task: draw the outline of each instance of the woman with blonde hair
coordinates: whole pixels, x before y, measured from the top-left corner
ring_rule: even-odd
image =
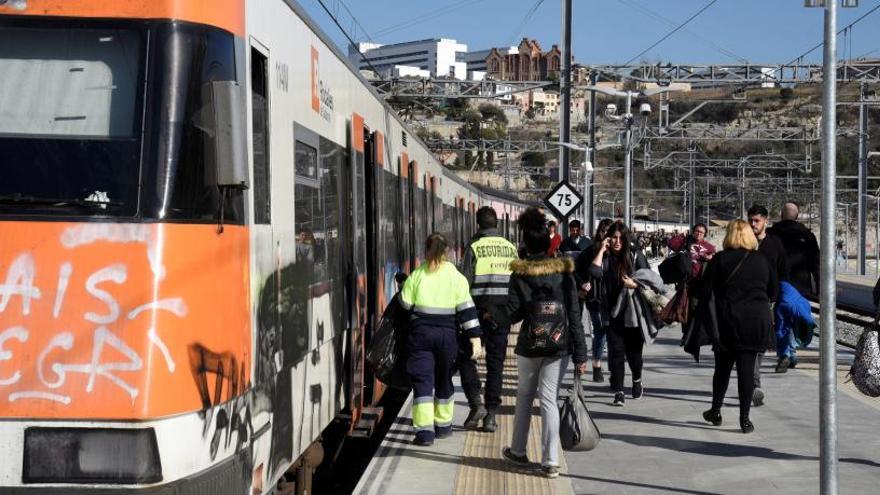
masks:
[[[412,420],[415,431],[414,444],[422,446],[431,446],[436,438],[445,438],[451,435],[454,407],[453,395],[454,391],[452,378],[455,370],[455,363],[459,348],[457,330],[463,332],[470,340],[472,347],[472,359],[477,360],[482,353],[479,336],[481,332],[476,308],[471,298],[467,280],[446,257],[449,244],[443,234],[433,233],[426,239],[426,261],[414,271],[406,280],[400,294],[400,304],[406,310],[411,312],[408,342],[408,357],[406,366],[413,386],[413,413]]]
[[[775,299],[778,288],[777,275],[764,255],[757,251],[758,242],[749,224],[742,220],[734,220],[728,226],[723,245],[724,250],[713,257],[701,282],[700,291],[704,297],[714,294],[718,326],[718,340],[714,342],[715,364],[712,407],[703,413],[704,419],[716,426],[722,425],[721,409],[729,383],[733,365],[736,363],[740,414],[740,427],[744,434],[755,430],[749,416],[754,384],[754,367],[758,353],[765,351],[772,342],[771,299]]]

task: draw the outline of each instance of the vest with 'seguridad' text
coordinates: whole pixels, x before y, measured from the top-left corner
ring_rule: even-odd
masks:
[[[474,279],[471,288],[471,295],[478,306],[501,305],[507,304],[508,288],[511,272],[510,263],[519,257],[515,246],[503,237],[495,236],[487,236],[473,241],[470,246],[475,259]]]

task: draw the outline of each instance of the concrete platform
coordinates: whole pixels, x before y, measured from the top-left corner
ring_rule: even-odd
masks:
[[[404,410],[354,493],[368,494],[535,494],[539,493],[614,494],[742,494],[747,493],[818,494],[818,380],[816,351],[801,350],[799,368],[784,374],[774,374],[775,356],[765,358],[763,385],[767,396],[765,406],[753,409],[751,416],[757,431],[746,436],[739,431],[735,377],[731,382],[720,428],[703,422],[701,413],[710,406],[713,362],[710,352],[698,364],[678,347],[679,329],[674,327],[663,329],[657,342],[645,350],[645,397],[641,400],[627,400],[626,408],[611,407],[607,384],[587,384],[585,388],[592,412],[604,437],[597,450],[586,453],[564,452],[565,468],[557,481],[549,481],[530,471],[518,471],[500,458],[500,446],[509,444],[512,407],[503,408],[502,427],[497,433],[460,432],[428,449],[411,446],[409,410]],[[880,493],[880,401],[863,397],[849,384],[842,384],[838,397],[840,494]],[[506,404],[512,404],[515,387],[515,367],[509,359],[505,378]],[[534,416],[529,456],[537,459],[537,426],[540,418]],[[461,424],[467,411],[462,393],[457,395],[456,423]],[[850,351],[839,352],[841,383],[851,360]]]

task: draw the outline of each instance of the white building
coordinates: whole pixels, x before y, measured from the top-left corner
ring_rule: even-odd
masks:
[[[453,39],[438,38],[384,45],[364,42],[358,44],[357,50],[349,46],[349,58],[359,69],[369,69],[371,64],[382,76],[388,76],[392,74],[395,66],[405,66],[412,67],[429,72],[432,77],[452,77],[462,80],[467,77],[467,65],[465,61],[467,45],[459,43]],[[369,63],[365,60],[361,53],[369,59]]]
[[[405,77],[430,78],[431,76],[430,71],[421,69],[418,67],[402,65],[395,65],[391,70],[391,76],[399,78]]]

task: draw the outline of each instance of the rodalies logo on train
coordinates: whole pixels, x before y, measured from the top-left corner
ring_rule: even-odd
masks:
[[[332,118],[332,113],[334,105],[334,101],[333,96],[328,87],[320,76],[320,59],[319,51],[313,45],[311,48],[311,101],[312,109],[324,118],[328,123]]]
[[[163,259],[168,247],[202,235],[191,232],[166,232],[187,226],[57,223],[40,226],[17,242],[11,238],[0,255],[0,266],[7,268],[0,277],[0,407],[8,416],[71,416],[103,418],[126,418],[168,414],[205,407],[198,376],[189,377],[195,348],[223,345],[198,329],[214,318],[203,319],[211,301],[199,301],[197,278],[202,278],[192,264],[186,281],[179,265],[193,263],[194,258],[170,260]],[[246,381],[246,351],[235,356],[241,367],[232,372],[237,376],[216,379],[229,381],[224,391],[232,396]],[[233,317],[241,327],[232,333],[213,328],[219,334],[229,333],[235,349],[246,349],[248,328],[245,314]],[[182,370],[186,375],[175,378]]]

